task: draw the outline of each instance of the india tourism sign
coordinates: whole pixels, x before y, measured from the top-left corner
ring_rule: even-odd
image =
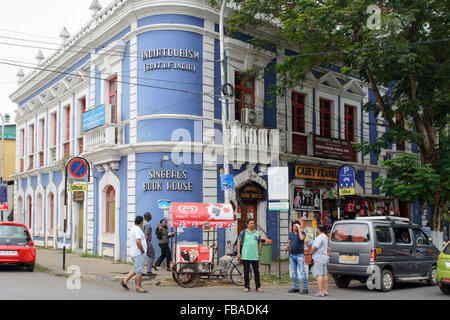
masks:
[[[178,70],[196,72],[197,68],[196,64],[189,62],[191,61],[198,62],[200,58],[200,52],[198,51],[186,49],[164,48],[158,49],[153,49],[142,52],[142,60],[145,61],[150,60],[151,62],[143,64],[145,71],[149,71],[160,70],[164,69],[167,70],[171,69]],[[180,59],[175,61],[174,59]]]

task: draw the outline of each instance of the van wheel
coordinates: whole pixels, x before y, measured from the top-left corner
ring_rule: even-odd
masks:
[[[392,290],[394,285],[394,277],[391,271],[389,270],[383,270],[383,272],[381,274],[381,290],[384,292],[388,292]]]
[[[335,278],[335,282],[337,286],[337,287],[342,288],[348,288],[349,285],[352,279],[342,276]]]
[[[429,275],[429,276],[427,280],[428,285],[432,286],[436,286],[437,284],[437,269],[435,265],[434,265],[430,268]]]
[[[450,295],[450,286],[442,285],[441,284],[440,289],[442,292],[443,293],[449,295]]]

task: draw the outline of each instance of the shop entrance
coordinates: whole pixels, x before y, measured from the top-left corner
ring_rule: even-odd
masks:
[[[408,202],[399,200],[399,205],[400,217],[407,218],[409,218],[408,206]]]
[[[254,219],[256,224],[258,222],[257,217],[257,202],[255,201],[245,201],[243,204],[238,206],[238,213],[240,213],[240,217],[238,220],[238,234],[247,227],[247,223],[249,219]]]

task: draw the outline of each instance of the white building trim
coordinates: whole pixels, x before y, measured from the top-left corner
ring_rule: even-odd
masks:
[[[120,225],[120,180],[109,168],[104,175],[99,184],[98,194],[99,198],[98,209],[99,210],[98,215],[98,253],[103,256],[112,256],[116,260],[120,260],[120,239],[119,235]],[[106,213],[106,192],[109,186],[113,187],[115,191],[115,230],[114,234],[105,233],[106,223],[105,215]],[[103,247],[103,243],[112,244],[114,245],[114,251],[112,252]]]

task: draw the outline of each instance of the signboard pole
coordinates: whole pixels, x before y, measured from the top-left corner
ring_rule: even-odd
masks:
[[[281,211],[278,211],[278,245],[279,257],[278,261],[279,275],[279,279],[281,282]]]
[[[84,158],[80,157],[74,157],[68,161],[65,167],[65,177],[64,200],[64,214],[67,214],[67,209],[68,187],[68,177],[69,165],[70,167],[70,174],[72,184],[74,179],[77,181],[90,182],[90,165],[88,161]],[[65,270],[66,250],[66,244],[67,222],[67,216],[64,220],[63,248],[63,270]],[[73,238],[73,231],[72,233],[72,240]]]

